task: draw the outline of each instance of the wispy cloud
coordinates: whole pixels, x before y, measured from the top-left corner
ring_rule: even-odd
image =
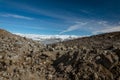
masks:
[[[66,21],[70,20],[68,21],[72,20],[73,22],[74,20],[78,20],[79,18],[75,16],[72,12],[64,10],[59,11],[56,9],[57,10],[53,10],[41,9],[43,8],[39,9],[32,7],[27,6],[23,8],[25,9],[35,13],[36,14],[42,15],[54,18],[59,19],[61,19]],[[21,6],[21,8],[22,8],[22,7]]]
[[[31,12],[38,15],[42,15],[50,17],[64,20],[69,21],[67,20],[71,21],[72,19],[72,21],[77,20],[79,19],[77,15],[76,17],[75,13],[74,15],[73,12],[66,10],[61,9],[59,8],[60,9],[55,8],[51,9],[37,8],[34,7],[29,5],[19,3],[15,2],[9,2],[11,1],[7,2],[5,2],[12,6],[17,7],[19,9],[25,10],[29,12]]]
[[[65,30],[62,31],[58,34],[61,34],[72,31],[76,30],[87,24],[86,22],[75,22],[77,23],[69,27]]]
[[[21,15],[13,14],[1,14],[2,17],[9,17],[21,19],[31,20],[35,19],[33,18]]]
[[[106,21],[98,21],[97,23],[104,26],[108,26],[108,22]]]
[[[92,21],[82,22],[77,22],[73,25],[68,27],[67,29],[60,32],[59,34],[61,34],[73,31],[78,30],[79,30],[91,33],[91,35],[96,34],[110,32],[120,31],[120,24],[119,23],[117,24],[118,23],[114,24],[109,23],[111,22],[105,21],[100,21],[90,20]]]
[[[115,26],[111,27],[108,27],[104,29],[96,31],[93,32],[93,34],[103,33],[110,32],[120,31],[120,26]]]
[[[111,22],[104,21],[100,21],[96,23],[100,24],[101,27],[98,27],[98,30],[97,27],[95,31],[94,29],[92,32],[93,36],[95,34],[103,33],[110,32],[120,31],[120,26],[119,22],[114,24],[109,23]]]
[[[79,11],[85,14],[92,15],[94,14],[90,11],[82,9],[79,10]]]

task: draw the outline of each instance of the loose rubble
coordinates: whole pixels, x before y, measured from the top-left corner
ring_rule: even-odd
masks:
[[[22,37],[12,34],[11,33],[4,30],[0,29],[0,80],[120,80],[120,32],[116,32],[103,34],[94,36],[81,38],[73,40],[48,45],[44,45],[36,41]]]

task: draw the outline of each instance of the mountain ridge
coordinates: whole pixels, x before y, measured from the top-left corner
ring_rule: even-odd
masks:
[[[120,32],[116,32],[104,34],[97,35],[89,37],[80,38],[72,40],[56,43],[55,44],[43,45],[40,43],[31,39],[27,39],[27,38],[12,34],[11,33],[4,30],[0,30],[0,79],[3,80],[11,80],[9,79],[16,80],[40,80],[38,79],[45,80],[119,80],[120,78],[120,38],[119,36]]]

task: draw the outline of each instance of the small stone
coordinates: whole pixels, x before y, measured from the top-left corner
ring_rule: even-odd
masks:
[[[2,57],[4,56],[0,55],[0,59],[4,58]]]
[[[68,66],[67,66],[65,70],[66,72],[70,72],[72,70],[72,66],[70,65]]]
[[[97,56],[96,59],[97,60],[101,58],[100,56]]]
[[[95,80],[99,79],[98,78],[98,77],[97,73],[94,73]]]

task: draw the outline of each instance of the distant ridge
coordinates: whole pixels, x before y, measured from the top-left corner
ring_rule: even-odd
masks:
[[[77,45],[75,46],[79,45],[77,46],[85,45],[83,46],[87,45],[87,47],[91,47],[92,46],[96,48],[101,47],[108,46],[109,44],[109,46],[114,44],[115,43],[120,40],[120,31],[116,32],[104,33],[96,35],[95,35],[88,37],[78,38],[73,40],[65,41],[61,42],[66,46],[69,46],[67,45],[72,46],[74,46]],[[102,46],[99,46],[100,45]]]

